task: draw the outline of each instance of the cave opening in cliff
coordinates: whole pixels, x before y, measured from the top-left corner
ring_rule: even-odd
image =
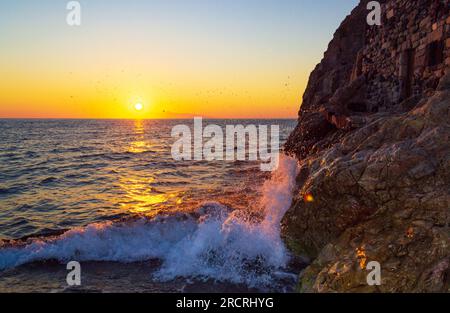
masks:
[[[436,66],[442,63],[444,59],[444,45],[443,41],[435,41],[430,43],[427,47],[427,54],[428,66],[431,67]]]
[[[414,71],[415,50],[414,49],[410,49],[406,51],[407,64],[406,79],[406,80],[404,88],[405,88],[404,93],[404,99],[408,98],[412,95]]]

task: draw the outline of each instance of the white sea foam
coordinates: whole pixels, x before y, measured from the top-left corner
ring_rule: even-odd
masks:
[[[82,261],[110,261],[127,262],[142,261],[156,258],[162,260],[162,266],[152,278],[162,280],[169,280],[179,277],[201,277],[246,284],[250,286],[259,286],[269,284],[273,274],[288,263],[288,254],[280,237],[279,223],[291,203],[298,163],[293,159],[283,156],[280,160],[280,166],[265,183],[262,189],[263,196],[261,202],[265,210],[264,219],[257,222],[243,217],[242,212],[232,210],[218,203],[207,203],[198,209],[198,214],[182,214],[174,216],[161,216],[151,220],[142,219],[131,222],[94,224],[81,229],[74,229],[57,238],[35,241],[26,246],[0,249],[0,269],[5,269],[31,262],[52,259],[63,261],[75,260]]]

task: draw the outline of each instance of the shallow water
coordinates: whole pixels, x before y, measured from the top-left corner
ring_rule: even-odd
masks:
[[[177,162],[172,159],[169,148],[175,139],[170,136],[172,127],[177,124],[192,124],[192,120],[181,121],[143,120],[1,120],[0,125],[0,238],[3,242],[0,252],[0,290],[15,291],[66,291],[63,262],[74,260],[82,262],[85,281],[80,291],[214,291],[262,290],[289,291],[295,282],[294,276],[288,268],[290,258],[280,238],[278,225],[291,200],[290,192],[295,179],[296,161],[283,157],[278,170],[271,175],[260,171],[259,162],[217,162],[195,161]],[[235,121],[231,120],[203,121],[220,125],[233,124],[280,125],[281,133],[280,141],[284,142],[296,122],[289,120]]]

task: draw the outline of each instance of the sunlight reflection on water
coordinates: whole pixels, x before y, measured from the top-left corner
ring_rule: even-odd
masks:
[[[196,209],[201,204],[208,201],[217,201],[238,209],[254,205],[259,187],[267,174],[260,172],[258,162],[209,162],[197,161],[175,162],[171,156],[170,149],[174,139],[170,136],[172,127],[179,124],[186,124],[192,127],[193,120],[8,120],[0,123],[0,220],[0,238],[18,238],[32,234],[65,229],[137,214],[151,216],[157,213]],[[263,120],[259,121],[214,120],[214,124],[224,126],[228,124],[280,124],[283,142],[296,123],[291,120]]]

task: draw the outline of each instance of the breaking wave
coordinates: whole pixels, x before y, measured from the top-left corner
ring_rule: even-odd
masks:
[[[0,271],[35,261],[55,260],[66,262],[71,260],[84,261],[101,261],[132,262],[158,259],[162,261],[162,266],[153,275],[153,279],[166,281],[181,277],[190,277],[212,279],[246,284],[251,287],[263,286],[271,283],[274,274],[286,267],[289,256],[280,236],[280,222],[291,203],[297,168],[297,163],[294,159],[284,156],[280,160],[280,166],[262,186],[261,206],[264,212],[257,218],[248,212],[234,210],[219,203],[206,203],[193,213],[181,213],[169,216],[159,216],[150,220],[143,218],[136,220],[121,222],[108,222],[90,225],[86,227],[73,229],[56,238],[36,239],[25,245],[0,248]]]

